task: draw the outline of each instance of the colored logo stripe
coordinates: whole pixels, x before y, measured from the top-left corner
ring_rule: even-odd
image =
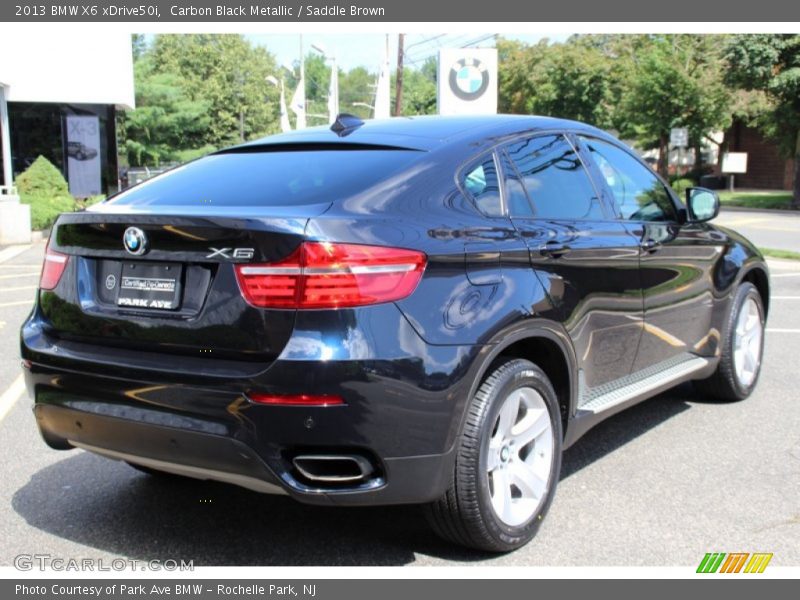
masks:
[[[739,573],[744,565],[750,553],[730,553],[727,557],[720,570],[721,573]]]
[[[773,553],[754,553],[744,570],[745,573],[763,573],[773,556]]]
[[[703,559],[697,569],[696,573],[716,573],[719,567],[726,555],[725,553],[706,553]]]
[[[773,553],[732,553],[728,554],[724,553],[706,553],[695,572],[700,573],[739,573],[743,571],[745,573],[763,573],[773,556]]]

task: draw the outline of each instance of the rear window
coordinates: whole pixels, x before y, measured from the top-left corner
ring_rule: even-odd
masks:
[[[327,202],[352,196],[404,169],[424,153],[412,150],[303,150],[230,153],[208,156],[181,166],[121,193],[108,200],[109,204],[142,206],[147,205],[184,206],[189,205],[212,206],[291,206]]]

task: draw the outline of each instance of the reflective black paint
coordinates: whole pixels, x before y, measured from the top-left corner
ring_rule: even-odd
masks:
[[[494,119],[409,119],[363,125],[346,138],[348,143],[399,145],[427,152],[426,158],[352,196],[297,207],[126,207],[121,201],[58,219],[50,248],[72,256],[57,289],[39,292],[37,304],[22,330],[22,356],[33,363],[25,375],[44,437],[54,447],[69,447],[67,439],[94,445],[131,439],[129,427],[136,427],[143,455],[219,468],[219,461],[197,449],[203,436],[226,457],[232,447],[247,450],[226,465],[231,471],[261,474],[303,501],[357,504],[420,502],[436,499],[446,487],[467,403],[496,357],[526,338],[546,339],[568,369],[561,393],[568,444],[594,422],[572,429],[580,391],[607,383],[682,351],[716,358],[720,331],[736,284],[756,272],[767,283],[766,266],[756,249],[738,234],[707,224],[625,222],[615,219],[596,169],[582,151],[606,219],[572,221],[484,217],[459,188],[455,176],[461,166],[526,132],[579,132],[614,141],[604,133],[576,123],[543,118],[501,117]],[[260,310],[244,303],[233,275],[234,260],[210,255],[210,248],[254,248],[253,262],[270,262],[286,256],[304,239],[415,248],[429,256],[425,274],[414,294],[396,303],[327,311]],[[122,247],[122,232],[133,224],[150,236],[150,252],[135,260],[180,262],[186,264],[188,301],[175,313],[118,309],[96,292],[107,261],[132,260]],[[299,480],[289,464],[292,454],[307,449],[353,450],[371,458],[381,476],[375,485],[321,490]],[[324,408],[258,406],[246,399],[248,392],[341,395],[347,406]],[[322,128],[248,144],[246,152],[259,152],[259,143],[337,143],[336,135]]]

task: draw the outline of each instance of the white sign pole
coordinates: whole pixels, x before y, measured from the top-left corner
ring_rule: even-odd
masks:
[[[0,83],[0,136],[2,139],[3,185],[10,188],[13,184],[13,174],[9,122],[7,104],[5,97],[5,87]]]

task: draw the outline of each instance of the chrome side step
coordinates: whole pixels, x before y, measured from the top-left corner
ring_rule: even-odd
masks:
[[[615,385],[611,384],[589,394],[585,401],[579,404],[578,410],[596,414],[601,413],[633,399],[642,397],[667,385],[673,381],[677,382],[686,378],[693,373],[701,370],[710,365],[711,360],[705,357],[684,357],[654,366],[634,378],[626,378],[629,382],[623,380]]]

